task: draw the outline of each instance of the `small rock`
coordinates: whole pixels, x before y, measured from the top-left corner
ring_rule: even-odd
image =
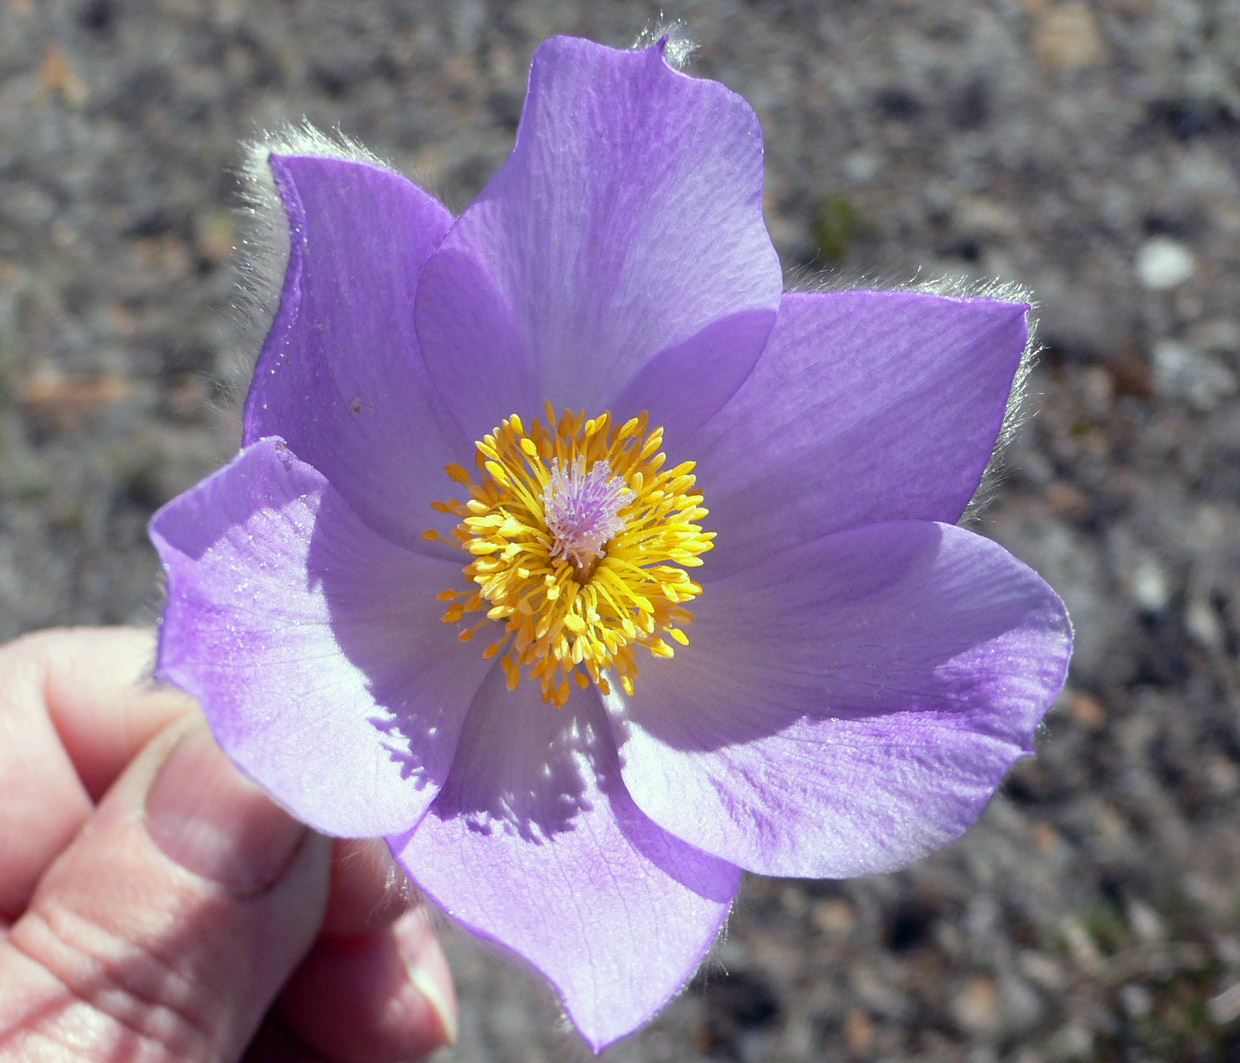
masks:
[[[1066,698],[1066,702],[1069,712],[1076,723],[1084,729],[1092,733],[1101,730],[1106,721],[1106,713],[1101,701],[1089,694],[1073,690]]]
[[[1071,71],[1098,65],[1104,59],[1104,46],[1096,17],[1085,3],[1070,2],[1045,6],[1038,14],[1033,39],[1035,57],[1043,67],[1060,71]]]
[[[1059,963],[1050,957],[1032,949],[1027,949],[1017,955],[1017,965],[1024,976],[1033,983],[1045,990],[1055,993],[1061,993],[1068,975]]]
[[[1062,519],[1079,519],[1090,516],[1093,508],[1090,498],[1083,492],[1064,481],[1058,480],[1048,485],[1045,491],[1046,502],[1052,514]]]
[[[46,92],[62,99],[71,106],[79,108],[84,105],[89,97],[89,91],[85,83],[74,71],[67,56],[59,46],[53,42],[47,48],[39,67],[39,79]]]
[[[872,1018],[865,1012],[857,1008],[852,1008],[847,1013],[844,1023],[844,1033],[849,1049],[855,1054],[859,1055],[868,1054],[873,1044],[875,1028]]]
[[[1060,843],[1060,835],[1047,820],[1039,820],[1032,826],[1032,836],[1034,844],[1040,852],[1047,852],[1057,847]]]
[[[1206,1005],[1208,1013],[1213,1022],[1220,1026],[1229,1025],[1240,1017],[1240,983],[1236,983],[1208,1000]]]
[[[1044,1005],[1041,997],[1028,982],[1012,973],[1009,973],[999,981],[1000,1006],[1001,1022],[1004,1029],[1028,1030],[1033,1028],[1044,1013]]]
[[[1163,566],[1150,556],[1139,561],[1128,575],[1127,582],[1130,595],[1142,612],[1148,615],[1155,616],[1162,614],[1169,605],[1171,593],[1169,576]]]
[[[1135,263],[1138,278],[1143,286],[1152,290],[1168,290],[1176,287],[1191,278],[1195,270],[1195,259],[1190,250],[1179,242],[1163,237],[1156,237],[1146,242],[1138,251]]]
[[[1145,943],[1153,943],[1165,941],[1167,935],[1165,926],[1160,916],[1150,906],[1139,900],[1131,900],[1127,907],[1127,915],[1129,924],[1138,938]]]
[[[130,395],[129,381],[117,374],[103,373],[87,375],[70,375],[49,364],[42,364],[35,367],[18,385],[19,396],[25,408],[37,417],[50,419],[66,430],[77,425],[81,419],[101,408],[120,404]]]
[[[1233,371],[1218,358],[1177,340],[1164,339],[1156,342],[1152,351],[1154,390],[1160,397],[1176,400],[1186,400],[1196,408],[1203,411],[1213,409],[1221,400],[1236,394],[1240,386]]]
[[[1196,593],[1190,597],[1185,610],[1185,626],[1189,635],[1202,646],[1217,651],[1224,646],[1226,635],[1217,613],[1209,599],[1204,594]]]
[[[1120,1001],[1124,1011],[1130,1019],[1135,1020],[1144,1019],[1152,1013],[1154,1005],[1153,997],[1145,987],[1135,984],[1128,984],[1120,988]]]
[[[1195,322],[1189,326],[1185,338],[1189,344],[1201,350],[1220,352],[1240,352],[1240,322],[1227,318],[1213,318],[1208,320]]]
[[[1240,770],[1230,759],[1212,758],[1205,768],[1204,775],[1205,780],[1211,793],[1225,799],[1231,799],[1240,789]]]
[[[819,901],[812,906],[811,917],[813,924],[826,933],[840,936],[848,934],[856,923],[856,915],[852,905],[842,900],[834,899]]]
[[[856,184],[862,185],[871,182],[879,172],[881,168],[881,163],[874,155],[858,151],[847,155],[843,162],[843,169],[849,180]]]
[[[951,1009],[956,1022],[965,1030],[975,1035],[993,1030],[997,1024],[997,1008],[998,994],[995,982],[987,977],[977,977],[972,979],[961,993],[953,1001]]]
[[[1079,1020],[1074,1020],[1062,1027],[1052,1036],[1048,1045],[1048,1057],[1053,1060],[1075,1060],[1090,1059],[1094,1057],[1094,1032]]]

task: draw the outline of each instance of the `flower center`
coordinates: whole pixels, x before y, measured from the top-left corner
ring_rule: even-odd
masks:
[[[558,460],[553,461],[548,482],[542,493],[545,523],[553,538],[551,558],[565,557],[575,566],[579,580],[588,580],[596,561],[602,556],[606,542],[625,528],[625,522],[619,515],[620,509],[636,497],[635,492],[624,486],[624,482],[612,474],[610,463],[605,459],[597,461],[587,472],[584,458],[578,456],[568,468]]]
[[[451,479],[468,487],[469,499],[434,503],[434,509],[461,518],[448,539],[430,530],[423,537],[451,542],[473,558],[462,570],[473,586],[466,591],[446,590],[438,598],[450,603],[442,620],[454,624],[470,613],[485,611],[483,618],[459,635],[463,642],[494,620],[502,623],[501,635],[484,650],[485,657],[500,655],[509,689],[517,687],[522,674],[539,681],[544,701],[560,706],[568,700],[572,682],[584,689],[592,680],[604,694],[610,692],[609,672],[632,695],[637,669],[634,650],[641,646],[660,658],[674,655],[668,640],[688,645],[682,626],[693,619],[684,605],[702,592],[685,570],[698,565],[715,537],[697,522],[708,513],[695,489],[692,461],[665,470],[661,427],[649,431],[646,413],[617,426],[609,413],[587,420],[583,412],[564,412],[558,419],[548,403],[546,425],[535,419],[528,430],[515,413],[476,444],[476,474],[454,464],[445,469]]]

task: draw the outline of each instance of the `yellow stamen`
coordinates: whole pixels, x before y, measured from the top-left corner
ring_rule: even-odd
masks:
[[[503,624],[502,633],[483,651],[487,658],[499,655],[510,691],[523,677],[538,680],[544,701],[562,707],[574,685],[584,689],[592,681],[606,695],[618,676],[621,688],[632,695],[637,669],[635,647],[644,647],[657,657],[669,657],[689,640],[682,627],[693,619],[685,605],[703,590],[684,569],[700,565],[715,536],[697,523],[708,513],[695,489],[692,461],[665,470],[661,427],[649,431],[646,413],[617,426],[608,412],[587,420],[584,411],[556,413],[548,402],[545,423],[536,419],[527,428],[515,413],[477,443],[476,471],[472,476],[458,464],[446,467],[449,478],[469,489],[469,499],[434,503],[434,509],[461,518],[448,539],[428,531],[426,538],[452,542],[471,558],[462,571],[474,586],[468,591],[444,591],[436,597],[449,604],[443,621],[456,624],[468,613],[486,611],[461,637],[464,642],[491,620]]]

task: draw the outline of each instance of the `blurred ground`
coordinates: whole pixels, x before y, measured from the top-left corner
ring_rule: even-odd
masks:
[[[1037,293],[1044,354],[1032,385],[1038,411],[1010,453],[1007,481],[981,526],[1042,572],[1070,603],[1080,639],[1069,687],[1044,729],[1038,759],[1022,763],[967,839],[906,873],[837,884],[749,880],[716,963],[648,1029],[607,1054],[620,1061],[998,1060],[1223,1060],[1240,1058],[1240,422],[1240,5],[1231,0],[871,0],[666,3],[666,14],[686,18],[701,46],[690,72],[723,80],[752,101],[766,130],[768,226],[788,268],[819,267],[871,282],[946,275],[1021,281]],[[230,314],[235,144],[258,129],[302,117],[344,130],[423,178],[457,210],[469,202],[511,147],[533,46],[558,31],[625,46],[657,11],[643,3],[122,0],[0,0],[0,637],[56,622],[153,621],[159,605],[157,567],[143,530],[151,511],[231,455],[249,359]],[[572,1059],[584,1053],[557,1028],[554,1006],[531,979],[462,940],[453,945],[464,1007],[458,1061]]]

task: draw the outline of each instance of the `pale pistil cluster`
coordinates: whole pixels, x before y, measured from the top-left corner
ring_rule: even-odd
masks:
[[[646,413],[617,425],[609,412],[588,420],[583,411],[556,414],[548,403],[545,424],[536,418],[528,429],[516,413],[477,443],[475,475],[456,464],[445,468],[450,478],[468,487],[470,499],[435,503],[435,509],[461,518],[449,540],[473,557],[463,570],[474,586],[468,591],[446,590],[438,598],[450,603],[442,619],[450,624],[483,609],[486,615],[459,636],[465,642],[494,620],[502,623],[502,634],[483,651],[486,657],[500,656],[509,689],[515,689],[523,673],[540,683],[543,700],[562,707],[574,684],[584,689],[593,681],[605,695],[611,691],[610,674],[631,695],[637,671],[634,649],[644,647],[657,657],[672,657],[673,643],[689,644],[683,627],[693,616],[684,606],[703,590],[685,570],[700,565],[715,536],[697,523],[707,514],[688,461],[666,470],[662,428],[649,429]],[[431,530],[426,538],[443,538]]]

